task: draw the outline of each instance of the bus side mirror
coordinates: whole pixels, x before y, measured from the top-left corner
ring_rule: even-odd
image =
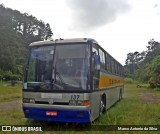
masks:
[[[95,55],[94,58],[94,64],[95,70],[100,70],[100,56],[99,55]]]

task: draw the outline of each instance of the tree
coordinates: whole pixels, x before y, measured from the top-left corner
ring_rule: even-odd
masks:
[[[128,76],[136,79],[137,80],[145,82],[149,81],[149,82],[153,84],[151,85],[155,87],[159,84],[160,85],[160,51],[160,44],[159,42],[154,40],[155,39],[151,39],[148,43],[147,50],[140,53],[137,51],[133,53],[128,53],[127,56],[125,68],[125,70],[127,70],[129,71],[125,74]]]
[[[149,66],[148,74],[151,76],[150,79],[149,84],[150,82],[150,86],[154,88],[155,87],[160,87],[160,55],[158,56],[156,56],[151,62]]]
[[[148,43],[147,49],[148,49],[146,52],[145,62],[151,61],[155,56],[160,55],[160,43],[159,42],[154,40],[155,39],[151,39]]]
[[[50,38],[53,34],[49,24],[45,24],[43,21],[39,20],[35,17],[26,13],[20,13],[19,11],[10,9],[11,8],[6,8],[1,3],[0,8],[0,68],[1,72],[0,76],[2,77],[2,72],[4,75],[3,71],[10,75],[11,74],[15,77],[8,77],[7,75],[7,78],[18,78],[14,75],[17,75],[15,74],[22,75],[22,66],[27,53],[27,49],[28,45],[32,42],[43,40]]]
[[[143,58],[142,54],[144,53],[140,53],[137,51],[133,53],[132,52],[127,54],[127,58],[125,63],[126,65],[126,69],[127,67],[129,71],[132,75],[133,74],[136,72],[134,71],[138,69],[138,65],[139,63]]]

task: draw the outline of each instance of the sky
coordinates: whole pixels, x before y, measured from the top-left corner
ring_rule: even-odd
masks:
[[[49,23],[54,34],[52,39],[61,38],[92,38],[96,40],[100,45],[118,61],[124,66],[128,53],[137,51],[140,52],[145,51],[149,41],[153,38],[157,41],[160,41],[160,0],[0,0],[0,4],[4,4],[5,7],[7,7],[18,10],[23,13],[27,13],[34,16],[39,20],[43,20],[45,23]]]

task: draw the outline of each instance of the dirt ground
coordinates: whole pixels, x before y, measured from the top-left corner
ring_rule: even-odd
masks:
[[[145,102],[152,103],[160,103],[160,97],[155,95],[156,94],[150,93],[140,93],[139,96],[140,99]]]
[[[2,110],[6,111],[4,110],[10,110],[17,109],[18,107],[18,110],[21,106],[22,108],[22,104],[21,100],[15,100],[17,101],[4,102],[0,103],[0,112]]]

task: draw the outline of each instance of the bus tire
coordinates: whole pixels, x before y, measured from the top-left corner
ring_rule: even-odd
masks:
[[[106,110],[106,98],[104,94],[103,94],[100,101],[99,112],[99,116],[101,116]]]
[[[119,102],[122,98],[122,89],[120,89],[119,98]]]

